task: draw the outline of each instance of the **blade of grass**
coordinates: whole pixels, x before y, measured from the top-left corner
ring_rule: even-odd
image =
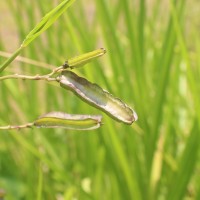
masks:
[[[123,148],[119,140],[120,139],[116,137],[115,132],[113,129],[113,126],[108,124],[107,122],[110,135],[110,140],[112,143],[115,153],[120,161],[119,164],[121,167],[123,173],[125,177],[127,182],[127,186],[129,190],[131,199],[135,199],[140,200],[141,198],[141,194],[139,189],[138,184],[135,178],[136,176],[134,175],[135,171],[134,169],[131,170],[129,165],[128,162],[127,158],[123,150]],[[134,171],[133,175],[132,176],[131,171]]]
[[[61,3],[55,8],[45,15],[42,19],[27,36],[21,45],[10,58],[5,61],[0,67],[0,74],[21,52],[23,48],[27,46],[34,40],[43,32],[51,26],[65,11],[75,0],[65,0]]]
[[[62,2],[56,7],[51,11],[45,15],[42,19],[34,28],[26,37],[22,44],[22,47],[25,47],[35,39],[43,32],[51,26],[66,10],[69,7],[73,4],[75,0],[65,0]]]
[[[178,17],[176,13],[176,9],[171,0],[170,2],[171,10],[173,18],[174,26],[174,28],[176,32],[179,44],[181,48],[182,55],[186,64],[187,68],[187,74],[192,91],[193,97],[195,103],[195,107],[199,109],[197,110],[200,110],[199,101],[198,95],[195,94],[198,94],[198,90],[196,86],[194,74],[192,70],[188,53],[185,40],[183,36],[179,20],[178,21]],[[200,114],[198,111],[198,119],[200,123]]]
[[[159,78],[158,77],[159,82],[157,91],[156,100],[154,106],[154,119],[152,131],[153,135],[152,136],[152,144],[150,154],[150,158],[149,162],[151,163],[153,156],[154,151],[158,136],[159,136],[159,128],[162,121],[162,115],[165,102],[166,98],[167,87],[170,76],[170,71],[173,58],[173,53],[176,39],[176,35],[173,28],[173,23],[172,16],[169,20],[168,27],[165,36],[165,42],[164,42],[162,47],[160,59],[157,64],[157,66],[158,70],[159,69],[161,65],[162,67],[160,70],[162,69],[161,74],[160,73],[158,74]],[[185,1],[180,1],[178,5],[178,15],[180,19],[181,17],[183,12],[184,6]],[[151,168],[152,167],[148,168],[151,169]]]
[[[198,155],[199,141],[199,130],[197,122],[197,120],[194,124],[192,131],[191,129],[191,134],[188,139],[187,142],[186,146],[184,150],[180,159],[178,169],[174,174],[172,178],[173,180],[171,186],[170,186],[167,194],[168,194],[166,199],[174,200],[181,199],[186,195],[186,190],[190,179],[193,174],[197,160]]]
[[[40,200],[42,199],[42,195],[43,183],[43,172],[41,164],[42,165],[40,162],[39,168],[38,181],[37,194],[37,198],[35,199]]]

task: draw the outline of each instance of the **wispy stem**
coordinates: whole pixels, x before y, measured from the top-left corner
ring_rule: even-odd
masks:
[[[19,57],[16,57],[15,61],[17,61],[28,64],[33,65],[39,67],[37,66],[47,69],[53,69],[55,66],[42,62],[28,58],[21,56],[17,56]],[[4,51],[0,51],[0,56],[2,57],[9,58],[13,55],[12,54]]]
[[[53,81],[59,81],[59,77],[53,78],[50,77],[46,75],[41,75],[43,76],[39,75],[31,76],[23,75],[15,74],[13,75],[9,75],[1,77],[0,76],[0,81],[2,81],[8,79],[15,79],[30,80],[38,80]]]
[[[18,130],[26,128],[32,128],[34,125],[34,123],[25,123],[27,124],[19,125],[14,125],[0,126],[0,130],[10,130],[17,129]]]
[[[48,74],[44,75],[37,75],[33,76],[23,75],[16,74],[8,75],[0,77],[0,81],[2,81],[8,79],[15,79],[30,80],[38,80],[53,81],[58,81],[61,79],[58,77],[51,77],[54,75],[58,73],[58,72],[62,72],[63,69],[64,71],[63,66],[59,66],[61,67],[58,67],[52,70],[52,72]]]

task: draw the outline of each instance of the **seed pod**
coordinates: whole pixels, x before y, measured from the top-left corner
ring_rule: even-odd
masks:
[[[100,127],[101,123],[102,116],[100,115],[83,115],[69,114],[61,112],[50,112],[40,117],[34,122],[34,126],[38,127],[47,128],[61,128],[79,130],[90,130],[95,129]]]
[[[69,68],[73,69],[74,68],[80,67],[88,63],[89,62],[90,62],[94,59],[103,55],[107,52],[106,51],[104,48],[99,48],[101,49],[94,50],[94,51],[83,54],[69,59],[70,60],[67,60],[63,66],[65,68]]]
[[[61,87],[65,88],[70,90],[79,97],[86,102],[95,107],[102,110],[116,120],[123,122],[127,124],[131,124],[135,121],[137,120],[137,114],[129,107],[118,98],[113,97],[113,95],[104,90],[96,84],[90,82],[84,78],[80,77],[74,73],[70,71],[63,71],[60,77],[60,83]]]

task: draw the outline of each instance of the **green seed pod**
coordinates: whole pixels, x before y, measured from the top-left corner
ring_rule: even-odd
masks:
[[[69,59],[70,60],[67,60],[63,66],[65,68],[71,68],[71,69],[75,68],[80,67],[88,63],[89,62],[90,62],[94,59],[99,57],[105,54],[106,52],[107,51],[103,48],[99,48],[101,49],[94,50],[94,51],[83,54]]]
[[[34,126],[38,127],[47,128],[61,128],[79,130],[90,130],[95,129],[100,127],[101,123],[102,116],[100,115],[83,115],[69,114],[61,112],[50,112],[40,117],[34,122]]]
[[[65,88],[70,90],[79,97],[86,102],[95,107],[102,110],[116,120],[119,121],[123,122],[127,124],[131,124],[135,121],[137,120],[137,114],[129,107],[118,98],[113,97],[113,95],[104,90],[96,84],[90,82],[84,78],[80,77],[74,73],[70,71],[63,71],[60,77],[60,83],[61,87]]]

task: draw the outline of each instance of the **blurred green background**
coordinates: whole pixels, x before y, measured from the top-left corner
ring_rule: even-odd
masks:
[[[200,199],[200,182],[199,178],[200,170],[199,153],[200,125],[200,29],[200,2],[196,0],[122,0],[78,0],[56,21],[53,26],[36,39],[23,52],[21,56],[55,66],[60,66],[68,58],[102,47],[106,48],[107,54],[101,58],[76,71],[91,81],[96,83],[124,101],[136,110],[139,120],[130,126],[114,121],[100,111],[87,105],[71,93],[53,84],[39,81],[8,80],[0,82],[0,125],[21,124],[32,121],[42,114],[51,111],[61,111],[69,113],[90,114],[104,114],[104,124],[100,129],[91,131],[72,131],[57,129],[36,129],[16,131],[0,131],[0,188],[6,192],[5,199],[12,200],[24,199],[73,200],[155,200]],[[13,52],[17,49],[28,33],[39,21],[43,16],[61,2],[57,0],[44,0],[40,1],[22,0],[0,1],[0,63],[5,60],[4,52]],[[21,63],[15,60],[1,75],[17,73],[32,75],[49,73],[49,69],[39,65],[34,65],[22,59]]]

